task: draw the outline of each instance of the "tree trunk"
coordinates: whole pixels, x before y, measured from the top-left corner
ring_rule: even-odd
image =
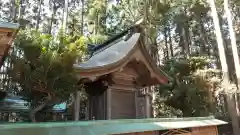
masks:
[[[240,66],[238,53],[238,49],[236,43],[236,39],[235,34],[233,28],[232,16],[230,11],[229,8],[228,0],[224,0],[224,8],[226,13],[229,29],[230,36],[231,42],[232,50],[234,61],[236,75],[237,79],[237,84],[239,90],[240,82]],[[231,105],[230,108],[232,111],[229,112],[232,117],[232,123],[234,134],[235,135],[239,134],[240,132],[238,116],[238,110],[235,110],[239,108],[238,107],[236,104],[235,106]],[[233,103],[231,104],[234,104],[237,102],[232,101]],[[229,97],[231,98],[229,100],[233,99],[233,97]],[[235,99],[236,101],[238,100],[236,99]],[[230,95],[232,96],[234,95]]]
[[[184,34],[184,28],[183,30],[182,26],[178,26],[180,27],[180,32],[178,33],[180,38],[179,45],[181,48],[181,53],[184,55],[187,53],[186,48],[187,50],[186,46]]]
[[[19,0],[18,14],[18,22],[20,22],[22,18],[23,15],[22,10],[22,6],[23,0]]]
[[[64,14],[63,21],[63,33],[65,33],[67,29],[68,15],[68,5],[69,1],[67,0],[65,0]]]
[[[223,40],[220,28],[218,16],[216,9],[214,0],[209,0],[209,3],[212,11],[212,15],[215,31],[216,36],[218,45],[219,56],[220,58],[221,66],[223,74],[222,77],[224,80],[229,81],[228,68],[226,60],[225,49],[224,50]]]
[[[40,29],[39,28],[39,27],[41,16],[42,4],[42,0],[39,0],[39,4],[38,2],[39,5],[37,17],[36,30]]]
[[[165,23],[164,28],[164,32],[165,46],[165,50],[164,50],[166,53],[165,59],[169,59],[169,51],[168,42],[167,38],[168,38],[167,34],[167,30],[166,21]]]
[[[54,1],[53,5],[53,9],[51,18],[50,23],[49,29],[48,30],[48,34],[51,34],[52,30],[53,23],[55,14],[56,14],[56,9],[57,11],[56,7],[56,3]]]
[[[231,13],[229,9],[228,0],[224,0],[224,8],[226,13],[229,29],[230,36],[231,42],[232,50],[234,61],[236,75],[237,79],[237,85],[239,90],[240,82],[240,64],[239,60],[238,49],[236,44],[236,40],[235,33],[233,29],[233,26],[232,17]]]
[[[16,22],[16,13],[17,15],[16,8],[16,4],[15,0],[11,0],[11,18],[13,22]]]
[[[240,131],[239,130],[239,121],[236,111],[235,101],[234,94],[232,93],[228,94],[227,95],[227,103],[228,111],[231,117],[231,122],[233,129],[233,131],[234,135],[239,135]]]
[[[190,47],[191,43],[190,38],[189,23],[188,19],[185,23],[184,25],[183,23],[183,29],[184,33],[183,37],[184,35],[185,45],[185,50],[188,56],[191,52]],[[184,7],[184,11],[187,18],[188,17],[187,14],[187,9],[188,8]]]
[[[82,6],[81,9],[82,7],[81,12],[82,10],[81,17],[81,35],[85,34],[84,33],[84,0],[81,0],[82,4],[81,2]]]
[[[42,104],[31,110],[29,116],[32,122],[37,122],[36,119],[35,114],[36,116],[36,113],[42,110],[47,104],[48,102],[49,104],[49,102],[52,98],[50,94],[48,94],[48,97],[44,100]]]
[[[213,22],[214,22],[215,32],[217,39],[219,53],[222,70],[223,86],[226,90],[229,85],[230,81],[228,72],[228,68],[226,60],[225,52],[223,44],[223,40],[222,35],[220,29],[219,21],[218,16],[216,9],[214,0],[209,0],[210,7],[211,7]],[[233,100],[232,94],[227,94],[228,98],[227,96],[228,111],[230,115],[232,122],[232,126],[234,131],[234,135],[238,135],[239,132],[238,119],[235,106],[234,107],[235,102]]]
[[[99,13],[97,13],[96,18],[94,24],[94,35],[97,35],[98,33],[98,27],[99,29],[98,25],[99,21],[98,23],[99,19]]]
[[[210,56],[210,52],[209,47],[206,47],[207,44],[208,46],[208,40],[206,35],[205,34],[206,32],[205,31],[204,24],[201,18],[199,19],[200,25],[200,34],[202,42],[201,51],[201,53],[205,53],[207,51],[208,56]]]
[[[171,34],[171,30],[168,26],[168,33],[169,41],[170,47],[169,45],[170,49],[170,53],[172,59],[174,55],[173,51],[173,47]]]

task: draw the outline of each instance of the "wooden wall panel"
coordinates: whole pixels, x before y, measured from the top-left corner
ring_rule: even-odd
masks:
[[[202,127],[192,128],[192,135],[218,135],[218,131],[216,126],[209,126],[207,127]]]
[[[122,90],[112,89],[112,95],[111,100],[112,98],[111,107],[111,115],[112,119],[132,119],[136,118],[135,98],[135,92],[133,91],[126,91]]]
[[[118,134],[114,134],[117,135],[155,135],[155,131],[148,131],[144,132],[140,132],[132,133]]]
[[[106,119],[107,112],[106,99],[106,90],[102,95],[98,96],[89,96],[89,108],[88,113],[89,113],[88,115],[89,119],[93,119],[93,116],[95,120],[102,120]]]
[[[192,131],[188,133],[178,133],[170,132],[158,133],[154,131],[140,132],[131,133],[119,134],[114,134],[117,135],[218,135],[218,131],[216,126],[210,126],[208,127],[200,127],[192,128]]]

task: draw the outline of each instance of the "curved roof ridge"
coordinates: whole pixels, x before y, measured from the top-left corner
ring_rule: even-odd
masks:
[[[85,69],[93,69],[110,65],[116,63],[121,60],[128,55],[130,51],[134,48],[138,41],[140,37],[140,33],[135,33],[127,40],[122,40],[112,45],[98,53],[94,55],[88,60],[87,61],[80,64],[81,65],[76,65],[74,66],[78,69],[79,68],[84,70]]]
[[[92,56],[92,53],[94,56],[94,53],[100,49],[104,48],[113,42],[120,39],[129,34],[131,35],[132,34],[137,32],[134,30],[140,26],[140,23],[137,23],[131,26],[119,33],[110,38],[101,44],[95,44],[97,45],[89,44],[88,46],[88,50]]]

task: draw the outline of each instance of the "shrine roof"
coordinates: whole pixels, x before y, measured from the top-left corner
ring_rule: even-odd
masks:
[[[223,121],[213,118],[215,117],[191,117],[189,118],[160,118],[140,119],[136,119],[102,120],[90,121],[68,122],[57,122],[39,123],[5,124],[0,125],[0,134],[5,135],[17,135],[20,133],[26,135],[33,135],[31,134],[38,135],[79,135],[77,134],[86,135],[101,135],[120,134],[137,132],[154,131],[166,130],[177,129],[189,128],[200,127],[216,126],[220,125],[228,123]]]
[[[117,71],[122,68],[127,64],[137,59],[140,59],[140,61],[144,61],[144,65],[146,65],[146,67],[151,73],[151,75],[156,76],[157,79],[159,83],[154,82],[156,83],[153,84],[167,83],[169,78],[156,64],[149,54],[143,41],[143,35],[141,31],[141,28],[137,26],[133,26],[113,37],[102,44],[93,46],[94,45],[89,45],[89,51],[91,55],[91,57],[86,61],[79,64],[74,65],[76,70],[81,78],[84,78],[100,76],[108,74]]]

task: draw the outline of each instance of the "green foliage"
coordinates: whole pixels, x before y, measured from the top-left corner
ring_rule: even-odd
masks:
[[[13,67],[8,73],[12,80],[18,84],[20,88],[16,92],[22,96],[26,99],[31,103],[31,107],[34,108],[42,104],[44,100],[50,95],[51,96],[50,103],[53,104],[59,103],[68,100],[71,93],[81,89],[81,87],[77,85],[78,79],[74,70],[73,65],[81,52],[82,56],[84,54],[86,43],[83,37],[76,40],[69,37],[65,37],[60,33],[55,39],[50,35],[45,34],[41,34],[35,31],[21,31],[18,35],[16,40],[15,45],[23,54],[19,56],[14,54],[10,57],[13,64]]]
[[[165,61],[164,70],[175,80],[171,84],[159,86],[157,89],[158,96],[161,95],[159,99],[155,102],[163,106],[169,106],[159,109],[160,115],[165,113],[161,113],[163,111],[169,112],[169,107],[174,109],[179,111],[173,111],[172,113],[178,116],[180,115],[179,110],[181,111],[183,116],[205,116],[212,112],[211,107],[213,103],[212,99],[213,87],[214,82],[211,80],[212,76],[216,76],[220,72],[216,70],[212,70],[206,69],[210,66],[209,64],[210,60],[206,58],[202,57],[189,57],[191,58],[184,59],[178,58],[180,59],[172,59]],[[167,109],[165,110],[160,110],[162,109]]]

